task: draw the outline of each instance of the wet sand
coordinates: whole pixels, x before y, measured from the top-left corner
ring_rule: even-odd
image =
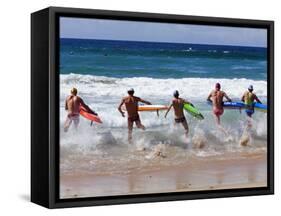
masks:
[[[60,192],[61,198],[71,198],[86,197],[107,196],[118,195],[137,194],[158,193],[182,191],[214,190],[221,189],[242,188],[263,187],[267,185],[267,166],[266,153],[251,157],[239,157],[236,159],[216,159],[212,158],[208,159],[200,160],[178,166],[154,166],[147,170],[134,170],[125,174],[110,174],[80,173],[76,172],[72,174],[61,174],[60,183]]]

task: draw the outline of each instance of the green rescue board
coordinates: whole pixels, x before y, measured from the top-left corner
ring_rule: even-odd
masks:
[[[201,120],[204,119],[203,115],[194,107],[189,104],[186,103],[186,105],[185,103],[183,109],[187,111],[188,113],[196,118]]]

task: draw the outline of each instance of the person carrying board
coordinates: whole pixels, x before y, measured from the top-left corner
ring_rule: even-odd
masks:
[[[258,97],[253,93],[253,89],[254,90],[252,85],[249,85],[248,90],[243,95],[241,99],[241,101],[243,101],[246,107],[245,112],[247,116],[247,127],[244,129],[246,130],[251,128],[252,126],[252,115],[253,115],[255,110],[254,109],[254,103],[255,101],[261,104],[263,103],[258,99]]]
[[[241,101],[243,101],[247,108],[245,110],[247,116],[251,118],[254,113],[254,103],[255,101],[262,104],[262,103],[258,98],[253,92],[254,88],[253,90],[253,85],[250,85],[248,88],[248,89],[243,95],[241,99]]]
[[[212,108],[215,119],[218,126],[220,126],[220,117],[224,112],[223,103],[223,99],[226,98],[228,102],[231,102],[231,100],[224,91],[221,91],[221,87],[220,83],[216,83],[214,91],[213,89],[209,95],[208,94],[207,101],[208,101],[212,103]]]
[[[121,102],[118,107],[118,111],[121,113],[122,117],[125,117],[125,112],[122,111],[122,105],[124,104],[126,108],[127,113],[128,133],[128,140],[130,144],[132,141],[132,136],[133,124],[135,123],[137,127],[142,129],[145,130],[145,126],[143,125],[142,125],[138,112],[138,103],[140,102],[144,103],[148,105],[151,105],[151,103],[142,99],[138,97],[134,96],[134,89],[132,88],[127,91],[128,94],[129,95],[123,98],[122,98]]]
[[[178,90],[175,90],[173,94],[174,97],[165,114],[165,119],[167,116],[167,115],[172,107],[174,108],[175,122],[175,124],[182,124],[185,130],[185,134],[187,138],[189,131],[189,129],[188,124],[185,117],[183,109],[185,103],[192,105],[193,107],[192,103],[188,102],[188,101],[183,99],[179,97],[179,93]]]
[[[67,132],[73,121],[76,130],[79,124],[79,114],[81,105],[87,112],[97,115],[97,113],[93,111],[86,105],[81,97],[77,96],[77,95],[78,92],[76,88],[72,88],[71,90],[71,94],[66,98],[65,105],[65,110],[68,112],[67,117],[64,124],[64,132]]]

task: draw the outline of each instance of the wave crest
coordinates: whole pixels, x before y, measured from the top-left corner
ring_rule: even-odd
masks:
[[[127,89],[133,87],[135,90],[136,94],[142,97],[159,98],[167,97],[168,98],[172,96],[172,92],[176,89],[179,90],[182,97],[191,98],[197,100],[205,100],[209,93],[214,87],[215,83],[220,82],[224,91],[231,97],[236,98],[240,98],[250,84],[253,85],[256,93],[260,97],[267,97],[267,82],[260,80],[260,81],[242,78],[240,79],[235,78],[233,79],[203,78],[188,78],[176,79],[172,78],[166,79],[161,79],[145,77],[121,78],[111,78],[103,76],[84,75],[76,74],[70,74],[68,75],[60,75],[61,92],[63,96],[67,95],[72,86],[76,86],[82,95],[87,95],[91,94],[96,97],[102,96],[121,97],[125,95],[127,91]]]

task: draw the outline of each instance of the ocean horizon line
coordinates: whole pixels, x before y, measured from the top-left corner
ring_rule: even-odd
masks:
[[[175,42],[151,41],[144,41],[126,40],[122,40],[104,39],[84,38],[60,37],[60,41],[61,39],[74,40],[84,40],[101,41],[106,41],[119,42],[123,42],[140,43],[149,43],[166,44],[176,44],[181,45],[179,44],[186,45],[191,45],[208,46],[212,46],[227,47],[231,47],[252,48],[267,49],[267,47],[257,46],[250,46],[236,45],[218,44],[209,44],[201,43],[203,44],[195,43],[191,43]]]

